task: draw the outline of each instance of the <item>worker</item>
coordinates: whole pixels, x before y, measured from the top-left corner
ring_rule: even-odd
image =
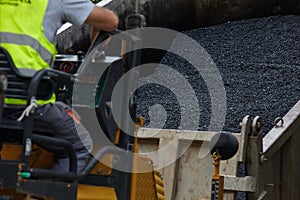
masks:
[[[94,5],[90,0],[8,0],[0,0],[0,46],[4,47],[10,54],[16,67],[26,73],[32,70],[38,70],[51,67],[53,63],[56,52],[55,45],[55,37],[57,30],[61,27],[64,22],[69,22],[75,25],[79,26],[85,23],[97,30],[112,31],[116,29],[118,25],[118,17],[111,10]],[[51,98],[47,100],[38,100],[35,118],[36,126],[52,130],[55,137],[65,139],[71,142],[76,152],[79,173],[85,167],[89,154],[92,149],[92,141],[89,134],[79,120],[78,116],[74,115],[71,108],[64,103],[55,101],[54,93]],[[69,159],[64,155],[56,155],[54,159],[53,170],[69,171]],[[16,109],[5,109],[4,117],[13,119],[17,119],[24,109],[20,110]],[[26,105],[26,100],[6,98],[4,103],[10,107],[9,105]]]

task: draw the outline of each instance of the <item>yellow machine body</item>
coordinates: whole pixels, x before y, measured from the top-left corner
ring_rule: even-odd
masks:
[[[131,188],[130,200],[143,200],[147,199],[152,200],[164,200],[164,193],[163,182],[161,177],[158,171],[153,167],[153,163],[149,158],[142,156],[134,156],[133,163],[133,170],[136,172],[142,172],[140,173],[132,173]],[[92,185],[84,184],[79,184],[77,192],[77,200],[118,200],[115,188],[111,187],[96,186]],[[32,167],[41,168],[48,168],[52,165],[53,159],[53,154],[38,146],[38,145],[33,144],[30,159],[30,163]],[[20,160],[21,150],[22,152],[22,146],[17,144],[2,144],[1,156],[2,160]],[[112,170],[113,169],[105,164],[112,162],[113,156],[111,155],[106,155],[95,167],[90,174],[99,176],[106,175],[110,175]],[[30,194],[25,194],[16,192],[12,190],[6,189],[0,190],[0,195],[6,195],[13,196],[14,200],[30,200]],[[45,198],[44,198],[44,200],[49,200]]]
[[[77,198],[77,200],[117,200],[117,196],[114,188],[108,187],[97,186],[85,185],[80,184],[78,187]]]

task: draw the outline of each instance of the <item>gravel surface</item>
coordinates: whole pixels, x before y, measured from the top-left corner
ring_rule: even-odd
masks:
[[[260,18],[227,23],[215,26],[187,31],[184,33],[197,41],[210,54],[222,77],[226,93],[226,99],[217,99],[226,103],[225,123],[222,129],[226,131],[240,132],[239,124],[245,115],[262,117],[264,134],[272,128],[274,119],[279,116],[284,116],[300,98],[300,16],[275,16],[265,18]],[[138,114],[146,118],[146,126],[155,128],[186,129],[191,122],[186,122],[187,118],[183,118],[184,113],[190,114],[193,127],[190,129],[205,130],[215,130],[210,126],[212,114],[212,100],[210,94],[211,88],[207,87],[206,81],[196,68],[186,60],[172,53],[167,53],[160,62],[172,68],[158,67],[150,77],[142,78],[140,82],[141,86],[138,91]],[[173,70],[177,70],[184,80],[176,81],[179,76]],[[198,102],[198,107],[193,106],[196,98]],[[197,52],[192,45],[189,50]],[[161,82],[151,80],[156,78]],[[196,127],[193,123],[196,118]]]

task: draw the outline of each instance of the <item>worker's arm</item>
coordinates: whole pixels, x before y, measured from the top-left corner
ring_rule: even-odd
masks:
[[[91,25],[94,29],[99,30],[103,30],[109,32],[114,31],[118,26],[119,21],[117,16],[112,11],[102,7],[95,6],[90,14],[87,18],[85,22],[87,24]]]

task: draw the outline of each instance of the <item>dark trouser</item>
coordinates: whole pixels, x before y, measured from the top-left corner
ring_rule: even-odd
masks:
[[[71,143],[76,153],[78,166],[78,172],[81,172],[85,166],[88,158],[89,158],[89,154],[92,149],[92,141],[89,134],[85,128],[82,124],[73,119],[72,114],[67,113],[71,113],[72,109],[64,103],[60,102],[56,102],[55,104],[48,104],[40,106],[36,109],[35,123],[34,127],[50,130],[53,134],[54,137],[64,139]],[[69,160],[66,156],[66,154],[56,154],[54,160],[53,169],[61,171],[69,171]]]

